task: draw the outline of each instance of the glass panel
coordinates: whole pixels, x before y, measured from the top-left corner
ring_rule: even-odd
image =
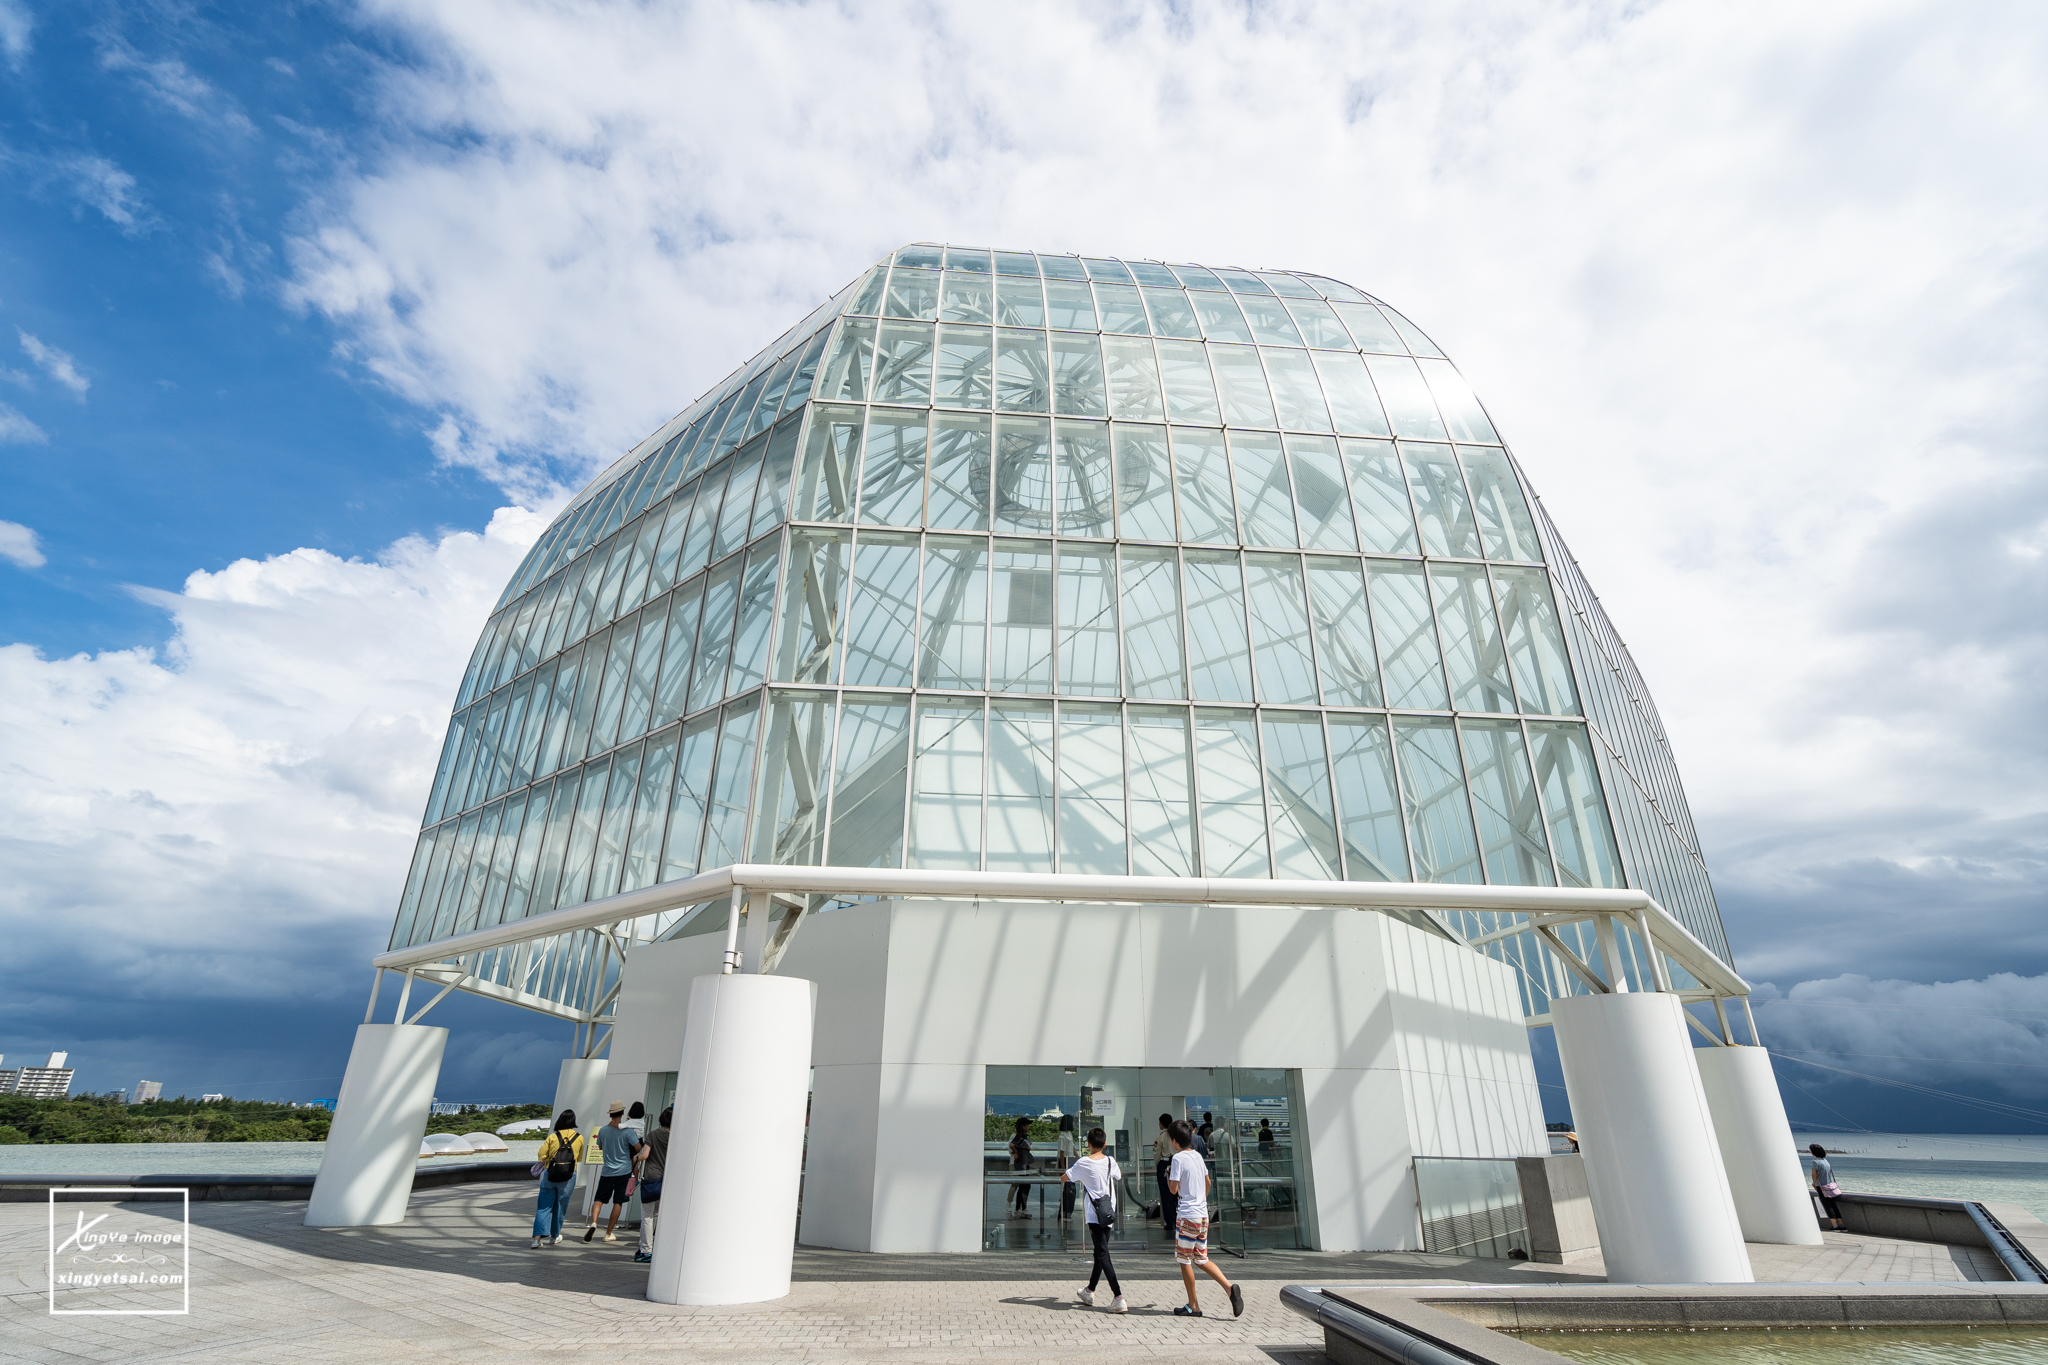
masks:
[[[1578,716],[1580,710],[1559,621],[1556,614],[1546,573],[1538,569],[1501,567],[1495,570],[1495,589],[1514,680],[1523,713]]]
[[[1332,425],[1308,351],[1267,349],[1262,352],[1280,420],[1280,425],[1293,430],[1332,431]]]
[[[1534,764],[1553,850],[1564,884],[1572,886],[1620,887],[1624,884],[1617,850],[1585,726],[1552,722],[1533,722],[1529,728],[1534,747]]]
[[[793,458],[799,434],[799,421],[793,417],[773,430],[763,459],[752,524],[747,538],[754,539],[786,520]]]
[[[509,922],[524,918],[531,911],[536,870],[543,840],[547,828],[553,783],[543,783],[532,788],[528,794],[526,813],[499,922]]]
[[[620,739],[634,738],[648,730],[668,612],[658,605],[642,615],[631,673],[628,682],[619,732]]]
[[[1314,703],[1318,700],[1316,679],[1309,641],[1309,625],[1304,601],[1301,562],[1294,556],[1247,555],[1245,563],[1259,700],[1269,703]]]
[[[838,682],[836,645],[848,579],[845,569],[850,546],[844,533],[798,531],[791,537],[791,569],[786,581],[781,635],[773,677],[781,681]]]
[[[1172,271],[1163,265],[1154,262],[1126,261],[1125,264],[1139,284],[1149,286],[1163,286],[1169,288],[1179,288],[1179,283]]]
[[[1227,287],[1211,272],[1203,267],[1188,265],[1176,265],[1172,268],[1183,284],[1190,289],[1224,291]]]
[[[934,403],[941,407],[960,408],[989,408],[992,401],[992,357],[993,333],[985,328],[944,327],[940,329]]]
[[[1431,396],[1412,360],[1403,357],[1367,356],[1367,365],[1397,436],[1443,439],[1446,433]]]
[[[1171,550],[1127,548],[1123,552],[1123,639],[1128,693],[1135,696],[1178,698],[1187,696],[1183,665],[1177,567]]]
[[[987,869],[991,871],[1049,872],[1054,870],[1054,724],[1051,703],[1004,703],[992,708],[989,736],[989,791],[987,807]]]
[[[1543,557],[1526,502],[1505,453],[1497,449],[1463,447],[1458,451],[1470,488],[1487,559],[1541,562]]]
[[[1198,343],[1161,340],[1157,343],[1169,415],[1174,422],[1215,425],[1221,422],[1215,387],[1204,347]]]
[[[586,643],[562,759],[565,764],[579,761],[587,754],[592,721],[597,709],[599,690],[606,677],[605,661],[612,636],[610,630],[593,635]]]
[[[515,787],[522,786],[533,780],[538,774],[535,766],[548,717],[550,695],[556,668],[551,664],[534,675],[531,694],[514,761],[510,784]]]
[[[1078,331],[1096,331],[1097,325],[1092,295],[1088,286],[1081,283],[1065,283],[1048,280],[1045,286],[1049,325],[1054,328]]]
[[[997,279],[996,321],[1005,325],[1036,328],[1045,326],[1045,314],[1042,287],[1034,272],[1033,277],[1028,279],[1005,277]]]
[[[1406,349],[1386,318],[1370,303],[1333,301],[1332,307],[1344,322],[1358,346],[1363,351],[1397,354],[1404,354]]]
[[[1256,348],[1218,345],[1211,345],[1209,350],[1221,398],[1225,424],[1232,426],[1253,427],[1274,427],[1277,423]]]
[[[901,409],[870,408],[862,473],[860,520],[866,524],[917,527],[923,520],[922,500],[926,457],[926,413]]]
[[[692,875],[699,870],[702,831],[709,798],[713,757],[716,744],[718,715],[709,713],[683,726],[663,857],[661,881],[670,881]]]
[[[844,319],[827,360],[817,390],[819,397],[827,401],[866,401],[869,396],[872,371],[872,351],[878,324],[870,320]]]
[[[1339,431],[1386,435],[1391,432],[1363,358],[1351,353],[1318,353],[1312,358]]]
[[[756,544],[748,555],[726,691],[726,695],[733,695],[759,684],[765,676],[780,547],[778,540],[768,540]]]
[[[891,322],[882,324],[877,349],[873,401],[923,405],[930,401],[932,358],[934,332],[930,325]]]
[[[1107,547],[1095,547],[1060,541],[1058,548],[1056,591],[1057,650],[1060,692],[1071,695],[1115,696],[1119,694],[1117,595],[1114,551]]]
[[[835,865],[899,867],[903,852],[905,802],[907,791],[910,708],[909,698],[848,699],[842,707],[835,769],[828,862]]]
[[[498,836],[492,848],[489,877],[480,912],[473,927],[488,927],[499,923],[510,882],[516,848],[521,836],[526,807],[526,793],[518,793],[505,802],[499,825]]]
[[[616,894],[619,889],[621,871],[633,813],[634,799],[638,791],[642,754],[641,745],[634,745],[614,757],[586,898],[593,901]]]
[[[1236,555],[1226,552],[1188,551],[1185,557],[1185,595],[1188,636],[1203,643],[1193,660],[1193,695],[1201,700],[1249,702],[1252,698],[1249,647],[1244,612],[1244,592]]]
[[[984,530],[988,528],[987,508],[992,459],[992,420],[985,415],[961,415],[941,413],[934,416],[927,496],[926,525],[934,528]]]
[[[990,255],[989,251],[957,247],[948,247],[946,255],[946,265],[951,270],[963,270],[975,272],[985,276],[990,273]]]
[[[932,320],[937,317],[940,274],[935,270],[905,269],[900,265],[891,274],[885,315],[892,318]]]
[[[794,519],[843,522],[851,520],[855,472],[859,466],[864,410],[859,408],[818,406],[814,410],[801,471],[798,475]]]
[[[1103,423],[1063,420],[1055,424],[1059,455],[1056,471],[1055,527],[1064,533],[1106,537],[1112,533],[1113,518],[1112,475],[1108,427]]]
[[[1213,877],[1270,877],[1260,772],[1260,757],[1253,712],[1205,709],[1195,711],[1194,738],[1199,778],[1203,875]]]
[[[1272,803],[1274,876],[1284,878],[1336,879],[1341,877],[1337,833],[1322,726],[1317,715],[1263,712],[1266,776]]]
[[[1417,356],[1441,357],[1442,353],[1413,323],[1389,305],[1380,302],[1380,309],[1392,322],[1410,351]]]
[[[1003,418],[997,425],[997,466],[991,502],[997,529],[1024,529],[1045,533],[1052,529],[1053,472],[1049,422],[1042,418]]]
[[[1282,454],[1281,438],[1271,432],[1230,432],[1230,446],[1236,477],[1237,501],[1242,520],[1242,542],[1248,545],[1293,546],[1298,543],[1294,515],[1294,500]]]
[[[556,907],[560,895],[565,853],[573,827],[574,812],[579,803],[578,791],[581,773],[573,771],[556,779],[547,816],[547,824],[535,875],[534,887],[528,913],[537,914]]]
[[[752,503],[765,445],[758,440],[735,456],[712,548],[712,559],[721,558],[745,544],[751,520]]]
[[[1008,275],[1020,275],[1036,277],[1038,273],[1037,259],[1032,253],[999,251],[994,253],[997,272]]]
[[[1500,439],[1469,385],[1446,359],[1424,359],[1418,363],[1454,440],[1492,443]]]
[[[1160,336],[1200,340],[1202,332],[1186,294],[1178,288],[1158,288],[1147,285],[1142,291],[1144,300],[1148,307],[1153,331]]]
[[[1226,294],[1195,293],[1188,296],[1208,341],[1250,343],[1254,338],[1241,313],[1235,300]]]
[[[795,866],[817,865],[823,858],[826,760],[830,742],[833,700],[829,694],[775,692],[770,695],[770,715],[764,761],[760,818],[756,827],[756,861]]]
[[[1368,552],[1415,554],[1417,545],[1416,528],[1404,473],[1392,441],[1345,440],[1341,443],[1349,473],[1352,500],[1363,548]]]
[[[1488,881],[1497,885],[1552,885],[1554,880],[1536,790],[1518,721],[1464,721],[1460,725]]]
[[[1047,279],[1086,280],[1086,273],[1079,259],[1071,256],[1041,255],[1038,258],[1042,273]]]
[[[659,878],[661,852],[668,813],[679,730],[673,730],[648,741],[643,758],[631,832],[626,845],[619,890],[633,891],[655,883]]]
[[[855,551],[855,578],[847,622],[845,681],[853,686],[909,686],[915,657],[916,611],[919,564],[918,539],[915,535],[864,533]]]
[[[1426,554],[1478,558],[1481,547],[1464,486],[1450,446],[1401,443]]]
[[[1043,412],[1050,410],[1051,372],[1047,349],[1047,336],[1045,332],[1002,329],[997,332],[996,406],[1004,411]]]
[[[1102,361],[1096,336],[1054,332],[1052,337],[1053,387],[1053,410],[1057,413],[1082,416],[1104,416],[1106,412]]]
[[[704,869],[713,869],[745,861],[745,838],[759,710],[756,700],[749,699],[724,708],[716,772],[710,787],[702,857]]]
[[[1423,567],[1419,564],[1373,563],[1369,573],[1373,624],[1389,705],[1404,709],[1449,709]]]
[[[916,763],[911,801],[909,867],[978,871],[981,857],[984,720],[981,702],[957,705],[927,701],[918,710]]]
[[[1120,538],[1158,540],[1175,539],[1171,477],[1165,427],[1116,424],[1110,428],[1113,437],[1117,512],[1116,533]]]
[[[1143,338],[1111,337],[1104,340],[1110,412],[1115,417],[1138,420],[1161,421],[1165,416],[1158,369],[1151,342]]]
[[[771,425],[781,410],[784,395],[801,359],[801,348],[789,352],[774,368],[750,419],[747,434],[751,436]]]
[[[1287,305],[1300,329],[1306,344],[1313,348],[1346,351],[1355,349],[1352,340],[1330,305],[1319,300],[1297,299],[1289,299]]]
[[[1124,875],[1127,871],[1122,722],[1119,707],[1065,704],[1060,708],[1058,758],[1060,778],[1059,825],[1059,867],[1061,872]]]
[[[1149,327],[1142,299],[1135,285],[1099,283],[1094,286],[1101,330],[1107,333],[1149,334]]]
[[[1326,437],[1289,436],[1285,440],[1293,480],[1297,519],[1305,546],[1312,548],[1351,551],[1358,549],[1352,510],[1343,475],[1336,441]]]
[[[1430,572],[1446,668],[1449,676],[1454,709],[1464,711],[1513,712],[1514,700],[1485,570],[1481,566],[1431,565]]]
[[[696,615],[705,597],[705,581],[696,579],[677,592],[668,605],[668,635],[662,649],[662,670],[653,687],[653,714],[647,718],[647,726],[656,731],[678,717],[690,702],[690,659],[696,655]]]
[[[611,747],[617,740],[629,678],[631,658],[638,629],[638,617],[633,617],[621,622],[613,631],[604,669],[603,684],[597,700],[588,753],[597,753]]]
[[[1507,1258],[1514,1251],[1525,1255],[1530,1245],[1516,1164],[1513,1160],[1415,1157],[1414,1167],[1424,1246],[1431,1253],[1468,1257]]]
[[[623,584],[625,568],[631,558],[632,540],[621,534],[611,542],[610,554],[594,602],[593,624],[601,624],[614,619],[618,614],[617,604],[619,591]],[[511,654],[508,630],[506,653]],[[506,681],[506,675],[501,673],[498,682]]]
[[[984,689],[989,582],[987,541],[933,536],[926,540],[922,619],[923,641],[918,685],[932,688],[978,690]]]
[[[900,248],[895,256],[897,266],[937,267],[942,263],[943,250],[940,246],[929,244],[917,244]]]
[[[1314,621],[1316,650],[1325,704],[1351,706],[1378,706],[1382,705],[1371,637],[1365,582],[1358,560],[1312,558],[1307,561],[1309,598]]]
[[[731,633],[739,592],[742,563],[737,555],[714,567],[708,581],[689,695],[688,711],[693,712],[720,699],[730,656]]]
[[[696,489],[693,484],[676,497],[669,505],[650,569],[647,596],[652,599],[667,590],[676,581],[675,572]]]
[[[1268,295],[1272,292],[1268,285],[1250,272],[1234,269],[1219,269],[1215,272],[1234,291],[1240,295]]]
[[[740,445],[747,433],[747,422],[768,376],[763,375],[756,378],[742,391],[727,420],[711,457],[715,459]]]
[[[609,772],[609,759],[601,759],[585,767],[571,827],[561,882],[557,893],[556,909],[579,904],[586,900]]]
[[[1465,791],[1456,741],[1450,721],[1418,718],[1396,718],[1395,727],[1404,799],[1418,880],[1427,882],[1478,883],[1483,881],[1470,810]]]
[[[1192,769],[1188,730],[1188,713],[1184,708],[1129,707],[1129,816],[1131,827],[1131,874],[1145,876],[1193,876],[1197,869]]]
[[[496,803],[482,810],[477,839],[468,864],[468,873],[450,932],[460,934],[476,929],[481,907],[492,869],[494,848],[498,843],[498,827],[504,811],[503,803]]]
[[[1386,721],[1382,718],[1332,713],[1328,718],[1338,808],[1341,815],[1347,878],[1351,880],[1409,881],[1409,869]]]
[[[1294,347],[1304,344],[1285,306],[1279,298],[1268,295],[1241,295],[1237,300],[1250,324],[1256,340],[1262,345]]]
[[[993,318],[993,282],[985,271],[976,274],[947,273],[944,280],[940,317],[942,321],[955,322],[988,323]]]
[[[1130,273],[1121,262],[1112,259],[1100,258],[1083,258],[1089,279],[1098,281],[1129,282],[1131,278]]]
[[[547,726],[536,761],[535,771],[544,774],[555,771],[563,762],[563,748],[570,726],[573,700],[576,694],[578,673],[584,649],[580,646],[563,655],[558,665],[555,686],[549,700]]]
[[[1230,473],[1222,431],[1179,428],[1170,429],[1174,469],[1177,482],[1182,540],[1197,543],[1237,543],[1237,522],[1231,490]]]
[[[990,662],[990,691],[1049,693],[1052,689],[1052,646],[1054,606],[1053,561],[1050,542],[995,541]]]

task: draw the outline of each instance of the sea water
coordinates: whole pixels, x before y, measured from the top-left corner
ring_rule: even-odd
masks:
[[[178,1175],[312,1175],[318,1172],[326,1144],[322,1142],[224,1142],[218,1143],[18,1144],[0,1146],[0,1178],[10,1175],[89,1176]],[[508,1151],[419,1158],[421,1168],[472,1161],[534,1160],[540,1145],[538,1141],[507,1141]]]
[[[1816,1141],[1827,1148],[1840,1185],[1850,1192],[2014,1203],[2048,1222],[2048,1135],[1855,1134],[1800,1132],[1793,1134],[1801,1154]]]
[[[2048,1335],[2008,1329],[1886,1329],[1868,1329],[1684,1332],[1546,1332],[1519,1334],[1519,1339],[1588,1365],[1774,1365],[2036,1365],[2048,1358]]]

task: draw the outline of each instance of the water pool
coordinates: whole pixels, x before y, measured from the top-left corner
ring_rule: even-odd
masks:
[[[2002,1329],[1880,1329],[1678,1332],[1537,1332],[1517,1334],[1520,1340],[1587,1365],[1854,1365],[2038,1365],[2048,1358],[2048,1333]]]
[[[23,1144],[0,1146],[0,1175],[312,1175],[318,1172],[325,1146],[323,1142],[227,1142],[219,1143]],[[422,1169],[471,1160],[533,1160],[540,1144],[536,1141],[508,1141],[508,1152],[420,1159]]]

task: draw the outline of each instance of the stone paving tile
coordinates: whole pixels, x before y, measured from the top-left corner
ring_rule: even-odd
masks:
[[[879,1257],[801,1249],[792,1294],[774,1303],[733,1308],[682,1308],[649,1303],[628,1242],[526,1249],[532,1195],[523,1187],[468,1186],[420,1193],[404,1226],[384,1229],[316,1230],[302,1228],[303,1202],[204,1203],[193,1206],[193,1311],[189,1317],[51,1317],[45,1311],[46,1210],[39,1204],[0,1205],[0,1361],[56,1365],[135,1361],[319,1365],[377,1359],[522,1365],[619,1355],[662,1365],[788,1361],[812,1365],[1070,1362],[1077,1353],[1103,1352],[1196,1365],[1310,1365],[1323,1360],[1318,1332],[1279,1304],[1278,1289],[1289,1282],[1599,1283],[1597,1262],[1564,1268],[1408,1254],[1363,1256],[1271,1252],[1220,1264],[1246,1287],[1247,1313],[1232,1320],[1222,1293],[1208,1284],[1202,1302],[1219,1316],[1192,1321],[1170,1316],[1182,1295],[1171,1259],[1157,1253],[1125,1257],[1119,1266],[1132,1312],[1122,1317],[1072,1303],[1086,1263],[1065,1254]],[[2003,1279],[1995,1259],[1960,1249],[1830,1233],[1823,1248],[1751,1247],[1759,1277],[1787,1281]]]

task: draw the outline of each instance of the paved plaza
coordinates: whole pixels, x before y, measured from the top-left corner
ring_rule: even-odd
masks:
[[[456,1361],[505,1365],[619,1357],[662,1365],[667,1362],[1066,1362],[1082,1351],[1185,1362],[1322,1362],[1320,1334],[1278,1303],[1286,1283],[1598,1283],[1597,1261],[1560,1267],[1415,1254],[1262,1253],[1221,1262],[1246,1288],[1247,1312],[1236,1320],[1212,1284],[1203,1297],[1214,1316],[1190,1321],[1170,1316],[1181,1295],[1174,1265],[1162,1254],[1129,1255],[1118,1262],[1131,1312],[1121,1317],[1075,1305],[1070,1296],[1085,1278],[1085,1261],[1060,1253],[882,1256],[799,1249],[794,1292],[783,1301],[741,1308],[674,1308],[644,1300],[645,1268],[630,1263],[630,1241],[528,1250],[533,1194],[522,1184],[460,1186],[418,1193],[404,1226],[369,1230],[315,1230],[302,1227],[303,1201],[193,1204],[192,1309],[188,1317],[52,1317],[46,1310],[47,1209],[39,1203],[0,1204],[0,1360],[57,1363],[146,1360],[219,1362]],[[2005,1278],[1989,1252],[1831,1233],[1824,1248],[1750,1247],[1759,1278],[1785,1282],[1950,1281]]]

